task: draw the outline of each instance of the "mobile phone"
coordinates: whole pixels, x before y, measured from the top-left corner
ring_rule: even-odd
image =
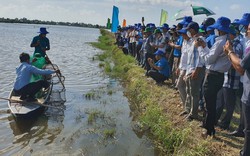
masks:
[[[198,43],[199,42],[202,42],[203,41],[202,38],[197,38]]]

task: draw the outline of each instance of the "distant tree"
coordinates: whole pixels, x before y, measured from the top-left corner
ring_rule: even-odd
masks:
[[[7,18],[2,17],[1,19],[0,17],[0,22],[3,23],[20,23],[35,24],[39,24],[56,25],[62,25],[71,26],[82,27],[99,28],[106,28],[103,26],[101,26],[97,24],[96,25],[83,23],[75,22],[76,23],[64,22],[46,21],[43,21],[35,19],[34,20],[30,20],[24,17],[19,19],[17,18],[13,19]]]

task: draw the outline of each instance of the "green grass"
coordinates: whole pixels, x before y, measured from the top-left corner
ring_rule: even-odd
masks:
[[[110,138],[114,138],[116,131],[115,129],[105,129],[103,132],[104,137],[105,139]]]
[[[88,118],[88,123],[90,123],[90,124],[94,122],[99,115],[100,117],[101,112],[97,110],[94,110],[90,112]]]
[[[113,93],[112,89],[111,91],[110,89],[107,94],[110,95],[114,94]]]
[[[85,98],[89,99],[93,99],[95,96],[95,92],[91,91],[85,94]]]

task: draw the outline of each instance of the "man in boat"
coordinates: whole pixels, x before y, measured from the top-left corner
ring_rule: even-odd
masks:
[[[20,99],[32,102],[30,101],[36,101],[35,96],[35,94],[43,88],[47,89],[48,88],[50,84],[45,80],[39,80],[34,82],[30,82],[32,74],[51,75],[49,74],[57,73],[61,74],[59,70],[53,71],[55,70],[41,69],[40,69],[30,64],[30,58],[29,54],[25,53],[21,53],[19,57],[20,59],[21,64],[16,68],[16,79],[14,85],[14,91],[16,95],[20,95]]]
[[[47,28],[41,27],[39,32],[37,33],[41,33],[39,35],[34,37],[32,41],[30,46],[32,47],[36,47],[35,48],[34,54],[39,53],[40,53],[42,57],[45,57],[47,49],[48,50],[50,50],[50,44],[49,40],[46,36],[47,33],[48,35],[49,31],[48,33],[46,29]]]

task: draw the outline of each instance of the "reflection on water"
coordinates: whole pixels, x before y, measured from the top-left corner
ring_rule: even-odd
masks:
[[[44,142],[45,146],[50,144],[54,142],[58,134],[60,134],[64,127],[63,122],[64,118],[63,113],[63,111],[58,112],[58,108],[57,110],[52,110],[49,108],[46,112],[46,114],[42,114],[38,116],[30,118],[14,118],[12,115],[8,116],[9,125],[12,131],[14,136],[12,142],[12,147],[5,147],[5,148],[0,151],[0,154],[18,154],[14,152],[17,151],[19,153],[21,149],[24,149],[31,144],[35,144],[40,142],[40,141]],[[30,150],[24,150],[21,152],[26,153],[33,153],[33,149],[31,148],[27,148]],[[11,152],[9,149],[11,148]]]
[[[99,29],[94,29],[73,27],[57,26],[47,26],[49,32],[48,37],[51,43],[51,49],[48,53],[52,62],[58,65],[62,73],[65,76],[66,96],[67,101],[62,105],[67,109],[63,110],[54,108],[49,108],[44,114],[37,117],[26,120],[15,120],[8,111],[7,101],[0,101],[0,155],[67,155],[106,156],[114,155],[125,156],[148,156],[157,155],[151,143],[136,126],[133,121],[134,115],[130,110],[128,100],[123,94],[123,88],[117,81],[106,76],[98,66],[99,61],[92,58],[101,51],[90,46],[88,42],[97,41],[99,34]],[[33,49],[29,47],[32,38],[36,35],[40,25],[15,24],[10,24],[0,23],[0,56],[1,73],[0,78],[0,97],[7,97],[12,88],[15,75],[14,69],[19,63],[18,55],[24,51],[33,54]],[[61,103],[52,102],[52,105],[56,107],[62,107]],[[112,138],[106,136],[109,131],[113,132]]]

